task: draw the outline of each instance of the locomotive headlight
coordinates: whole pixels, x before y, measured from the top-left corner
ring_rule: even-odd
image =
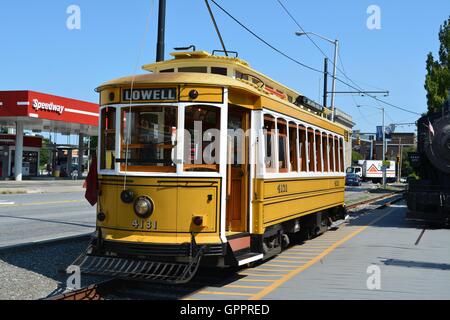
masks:
[[[154,210],[154,206],[152,201],[147,197],[140,197],[135,201],[134,206],[135,213],[139,216],[139,217],[144,219],[147,218],[152,214]]]

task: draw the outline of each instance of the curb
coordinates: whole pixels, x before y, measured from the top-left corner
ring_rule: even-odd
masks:
[[[70,186],[68,187],[64,187],[64,186],[60,188],[46,189],[0,189],[0,196],[16,195],[37,194],[44,194],[65,193],[80,192],[84,192],[87,190],[86,189],[75,187]]]

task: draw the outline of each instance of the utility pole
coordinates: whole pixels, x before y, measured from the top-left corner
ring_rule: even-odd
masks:
[[[159,0],[159,9],[158,30],[158,38],[157,47],[156,60],[157,62],[164,61],[165,53],[165,29],[166,7],[166,0]]]
[[[383,188],[386,189],[387,181],[387,169],[385,165],[384,166],[386,159],[386,151],[387,153],[386,146],[386,137],[385,118],[385,109],[386,108],[382,107],[382,112],[383,116],[382,125],[383,145],[383,167],[382,165],[383,171]]]
[[[402,175],[402,171],[403,153],[403,149],[402,140],[403,139],[399,138],[399,148],[398,146],[399,152],[399,156],[398,173],[398,183],[400,183]]]
[[[382,111],[382,138],[383,148],[382,146],[383,152],[382,158],[383,162],[382,168],[383,174],[383,188],[386,188],[387,173],[387,169],[384,165],[384,164],[386,160],[386,151],[387,153],[386,146],[386,136],[385,117],[385,108],[383,107],[368,106],[368,107],[372,107]],[[357,105],[358,108],[362,107],[361,105]]]
[[[374,141],[375,140],[371,139],[371,145],[370,156],[370,160],[374,160]]]
[[[327,104],[328,88],[328,58],[325,58],[324,61],[324,89],[323,104],[324,108],[327,108]]]

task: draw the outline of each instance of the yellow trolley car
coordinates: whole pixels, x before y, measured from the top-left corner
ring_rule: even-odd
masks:
[[[101,110],[99,150],[99,195],[96,236],[86,254],[76,261],[83,272],[129,278],[178,283],[190,282],[200,264],[219,267],[240,266],[267,259],[280,253],[299,232],[313,237],[326,231],[331,222],[344,214],[345,175],[344,170],[344,145],[348,135],[344,127],[327,120],[327,111],[296,92],[254,70],[244,61],[236,57],[223,57],[201,51],[172,53],[174,59],[144,66],[148,74],[122,78],[105,83],[99,87]]]

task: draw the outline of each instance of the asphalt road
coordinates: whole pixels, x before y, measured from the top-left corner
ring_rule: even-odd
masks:
[[[31,194],[19,195],[0,195],[0,249],[8,246],[36,242],[82,234],[86,234],[95,231],[95,208],[91,207],[84,198],[84,192],[66,193]]]

